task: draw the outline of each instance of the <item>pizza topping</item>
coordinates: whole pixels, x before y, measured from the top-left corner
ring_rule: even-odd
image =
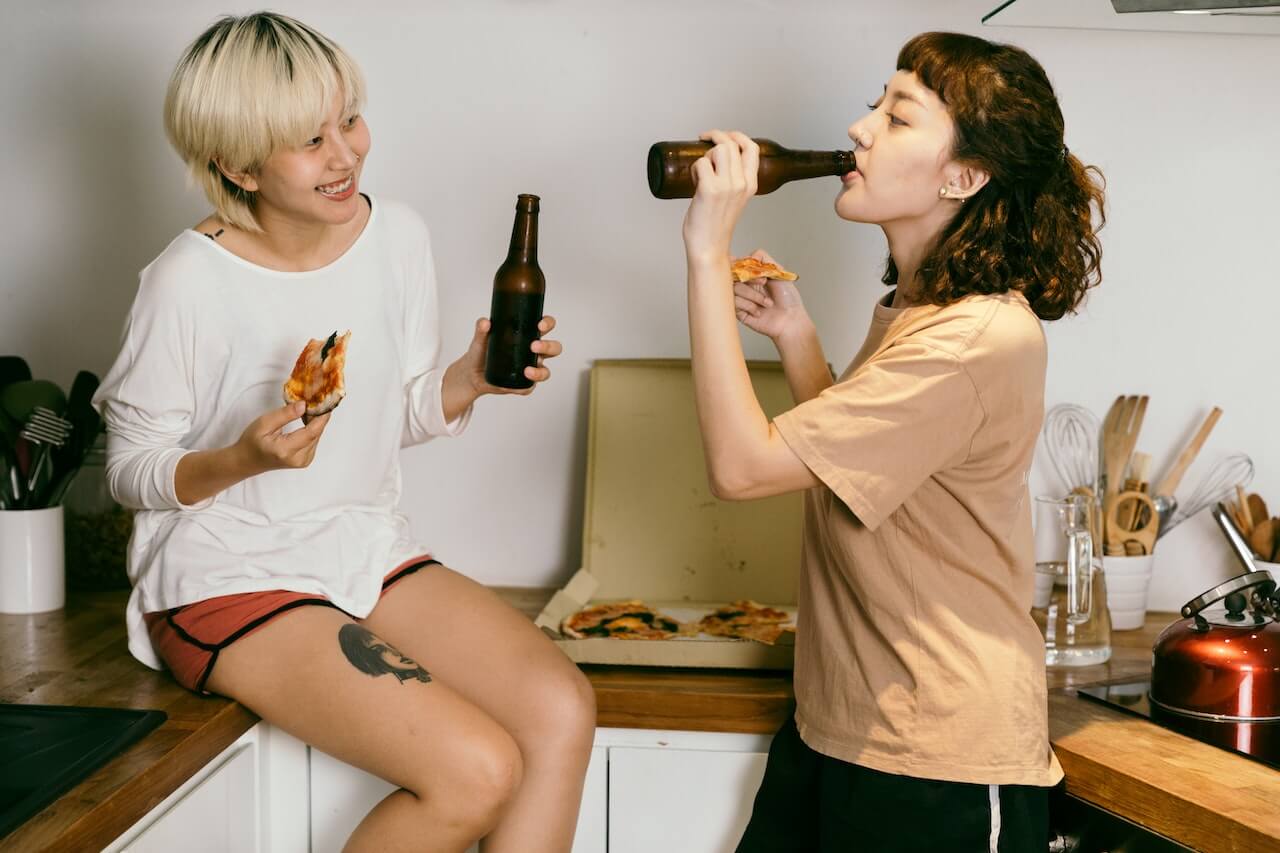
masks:
[[[760,260],[753,257],[745,257],[732,261],[731,272],[734,280],[738,282],[744,282],[759,278],[766,278],[790,281],[798,280],[798,276],[776,264]]]
[[[305,401],[306,407],[303,417],[304,422],[333,410],[345,396],[344,372],[347,343],[351,333],[347,332],[340,336],[336,331],[324,341],[311,339],[299,355],[292,372],[283,389],[285,402]]]
[[[651,639],[666,639],[684,631],[684,626],[676,620],[657,612],[637,599],[613,604],[594,605],[576,613],[564,620],[562,627],[564,633],[574,638],[601,637]]]

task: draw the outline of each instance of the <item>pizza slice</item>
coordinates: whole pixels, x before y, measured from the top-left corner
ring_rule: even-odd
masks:
[[[797,275],[775,264],[751,257],[746,257],[733,260],[731,268],[732,276],[736,282],[744,282],[759,278],[768,278],[789,281],[797,281]]]
[[[703,632],[711,635],[755,640],[772,645],[785,633],[795,631],[791,615],[784,611],[762,605],[750,600],[738,600],[717,609],[700,620],[697,627]]]
[[[344,371],[347,346],[350,331],[340,335],[335,331],[326,341],[311,339],[299,355],[289,379],[284,383],[284,399],[286,403],[305,401],[306,407],[303,417],[304,424],[317,417],[333,410],[345,396]]]
[[[562,624],[563,634],[578,639],[597,637],[628,639],[668,639],[687,632],[687,626],[672,618],[664,615],[638,600],[630,600],[622,602],[592,605],[566,618]]]

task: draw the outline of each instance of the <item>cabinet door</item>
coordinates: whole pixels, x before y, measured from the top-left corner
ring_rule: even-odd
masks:
[[[608,853],[651,853],[656,850],[676,850],[694,853],[732,853],[747,823],[755,795],[764,772],[767,754],[762,752],[734,752],[679,749],[618,747],[609,749],[609,782]]]
[[[127,853],[194,853],[230,851],[257,851],[257,774],[254,745],[250,743],[235,747],[232,754],[193,788],[182,796],[122,849]]]
[[[388,783],[313,748],[310,752],[311,823],[312,853],[339,853],[351,833],[367,813],[385,796],[396,789]],[[588,770],[573,853],[604,853],[607,815],[607,778],[605,749],[595,748]],[[468,853],[477,853],[474,846]]]

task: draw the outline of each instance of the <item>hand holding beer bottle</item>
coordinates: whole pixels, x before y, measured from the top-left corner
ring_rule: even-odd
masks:
[[[542,315],[546,279],[537,263],[537,220],[539,197],[532,195],[519,195],[508,255],[494,277],[490,317],[478,319],[469,349],[445,372],[444,405],[446,419],[451,420],[477,397],[484,394],[530,394],[536,385],[550,378],[550,371],[544,364],[545,360],[562,354],[562,345],[557,341],[544,338],[557,327],[554,317]],[[466,392],[456,390],[461,385]]]

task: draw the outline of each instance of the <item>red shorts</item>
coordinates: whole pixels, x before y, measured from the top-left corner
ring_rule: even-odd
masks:
[[[339,608],[323,596],[282,590],[263,591],[219,596],[168,610],[143,614],[153,647],[181,686],[198,693],[207,694],[205,684],[221,650],[263,626],[277,616],[298,606],[315,605]],[[382,594],[402,578],[439,561],[423,556],[403,563],[385,576],[382,586]]]

